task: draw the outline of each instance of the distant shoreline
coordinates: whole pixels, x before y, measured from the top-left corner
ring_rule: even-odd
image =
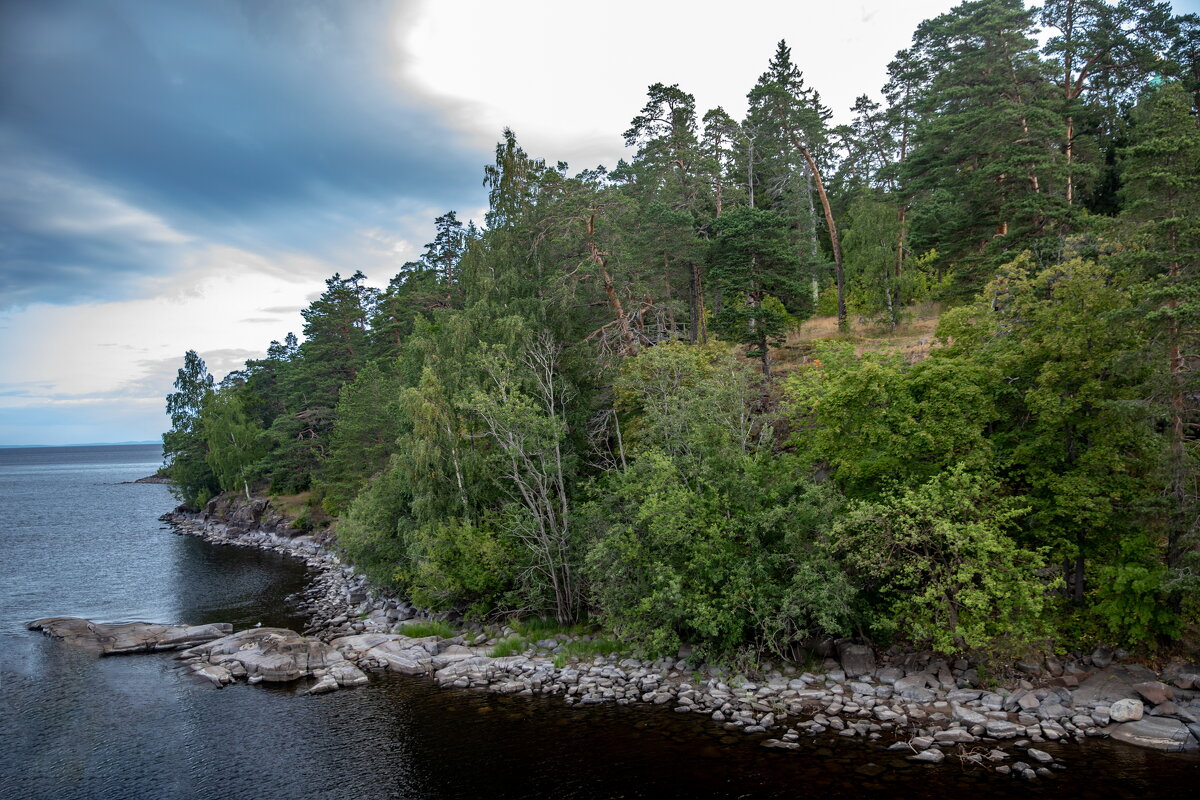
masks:
[[[93,447],[134,446],[157,445],[161,445],[161,440],[147,440],[145,441],[101,442],[84,443],[62,444],[28,444],[14,445],[0,444],[0,449],[35,449],[58,448]]]

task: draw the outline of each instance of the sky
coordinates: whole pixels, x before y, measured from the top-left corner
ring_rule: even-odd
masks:
[[[323,290],[325,277],[360,269],[381,287],[432,238],[434,218],[450,209],[481,222],[486,201],[481,176],[506,125],[529,154],[582,169],[628,157],[620,136],[644,103],[648,84],[676,84],[695,95],[699,113],[719,105],[740,119],[747,95],[781,39],[840,122],[859,93],[878,94],[891,56],[907,45],[918,22],[952,8],[952,0],[613,1],[591,4],[544,0],[189,0],[3,0],[0,4],[0,446],[155,440],[168,426],[163,404],[186,350],[195,348],[218,379],[303,324],[299,312]],[[1175,0],[1176,12],[1195,9],[1197,0]]]

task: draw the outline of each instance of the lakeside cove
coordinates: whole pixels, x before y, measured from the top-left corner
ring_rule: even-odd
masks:
[[[483,691],[498,695],[553,695],[574,706],[649,704],[707,718],[721,731],[753,737],[766,749],[801,750],[814,739],[833,736],[878,748],[880,756],[929,764],[954,763],[1030,780],[1049,779],[1062,769],[1072,746],[1099,739],[1183,755],[1198,762],[1200,675],[1183,667],[1160,675],[1139,664],[1115,661],[1113,652],[1103,647],[1078,660],[1019,664],[1025,676],[1006,687],[987,687],[970,664],[892,648],[882,653],[850,641],[839,641],[818,666],[768,665],[752,679],[680,657],[645,661],[612,653],[574,661],[562,657],[577,635],[560,633],[530,642],[523,653],[495,657],[495,649],[514,630],[462,625],[449,636],[405,636],[406,624],[429,620],[405,600],[381,594],[329,549],[324,537],[301,533],[263,498],[248,502],[226,496],[213,501],[199,514],[177,510],[161,517],[179,534],[199,537],[213,544],[257,548],[303,559],[313,580],[296,600],[309,619],[303,638],[291,631],[252,628],[180,653],[191,670],[221,686],[243,677],[250,682],[290,682],[305,678],[299,693],[319,694],[366,683],[369,675],[387,672],[427,677],[439,686]],[[264,667],[263,655],[293,654]],[[294,653],[305,653],[299,668]]]

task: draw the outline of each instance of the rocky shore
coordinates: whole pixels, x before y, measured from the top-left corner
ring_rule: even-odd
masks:
[[[1023,676],[1006,687],[990,687],[969,662],[892,649],[882,653],[848,640],[829,645],[819,666],[765,665],[763,674],[752,679],[682,657],[652,660],[597,655],[581,661],[568,657],[574,637],[565,633],[526,643],[524,653],[495,656],[496,645],[515,632],[468,627],[449,637],[405,635],[404,622],[423,615],[404,600],[379,595],[317,537],[298,531],[264,500],[246,502],[220,497],[198,515],[177,511],[162,517],[180,534],[195,535],[217,544],[258,547],[303,558],[316,577],[299,602],[310,618],[305,638],[275,629],[254,629],[185,650],[181,655],[197,672],[219,684],[244,676],[251,680],[293,680],[307,675],[317,681],[303,692],[319,693],[366,682],[366,673],[385,671],[430,677],[441,685],[507,694],[555,694],[571,705],[653,703],[682,713],[703,714],[725,728],[759,736],[764,747],[796,750],[801,737],[827,733],[876,741],[919,762],[966,761],[1028,779],[1051,776],[1061,744],[1096,736],[1169,752],[1200,750],[1200,667],[1180,663],[1160,675],[1136,663],[1121,663],[1107,647],[1071,660],[1046,659],[1016,665]],[[265,647],[274,660],[237,655]],[[303,650],[304,669],[286,657]]]

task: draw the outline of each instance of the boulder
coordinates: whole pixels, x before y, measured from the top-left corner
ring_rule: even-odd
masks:
[[[843,669],[847,675],[854,676],[873,675],[876,667],[874,653],[869,646],[858,644],[848,641],[842,641],[837,644],[838,659]]]
[[[1187,726],[1181,721],[1164,717],[1148,717],[1136,721],[1126,722],[1116,727],[1111,733],[1111,738],[1136,746],[1168,752],[1178,752],[1196,750],[1200,745]]]
[[[1132,685],[1133,690],[1143,698],[1145,702],[1151,705],[1158,705],[1170,701],[1174,699],[1174,691],[1171,687],[1159,681],[1146,681]]]
[[[194,626],[138,622],[104,624],[78,618],[56,617],[36,620],[27,624],[29,630],[40,630],[46,634],[71,644],[93,649],[104,655],[182,649],[221,638],[233,630],[228,622]]]
[[[1114,702],[1126,698],[1134,699],[1138,696],[1134,689],[1134,684],[1155,680],[1155,674],[1146,668],[1136,664],[1119,664],[1099,671],[1086,679],[1073,692],[1075,706],[1091,706]]]
[[[1125,723],[1142,719],[1144,712],[1144,708],[1143,703],[1139,700],[1129,698],[1125,698],[1117,701],[1112,704],[1109,710],[1109,716],[1112,722],[1117,723]]]

